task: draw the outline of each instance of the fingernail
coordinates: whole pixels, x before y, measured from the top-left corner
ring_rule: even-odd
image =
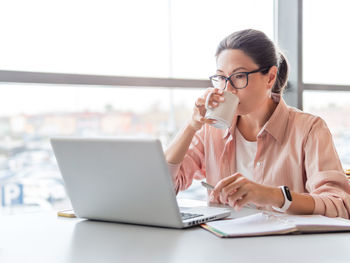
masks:
[[[224,97],[220,97],[220,101],[224,101]]]
[[[214,200],[214,197],[211,193],[209,197],[211,202],[212,201]]]
[[[217,102],[213,102],[213,105],[216,106],[219,104]]]

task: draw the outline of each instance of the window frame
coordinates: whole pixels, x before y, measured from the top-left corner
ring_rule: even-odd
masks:
[[[304,0],[275,0],[275,40],[279,43],[280,47],[286,54],[290,63],[290,75],[287,88],[285,93],[284,98],[288,104],[303,110],[303,91],[350,91],[350,85],[323,84],[313,83],[305,83],[303,80],[303,4]]]
[[[288,85],[284,97],[287,103],[302,110],[303,108],[303,90],[322,91],[350,91],[350,85],[318,84],[304,83],[302,73],[303,63],[303,18],[303,0],[274,0],[274,36],[275,40],[286,54],[290,63],[290,75]],[[211,86],[209,79],[160,78],[102,75],[80,74],[49,73],[43,72],[14,71],[12,70],[0,70],[0,83],[24,83],[74,85],[78,85],[109,86],[118,88],[122,86],[139,87],[188,88],[206,88]],[[171,16],[169,16],[169,28],[171,31]],[[171,6],[171,0],[169,0],[169,15]]]

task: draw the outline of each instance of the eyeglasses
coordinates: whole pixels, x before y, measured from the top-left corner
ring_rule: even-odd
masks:
[[[209,78],[214,88],[222,89],[222,90],[226,89],[227,85],[228,80],[229,81],[232,87],[236,89],[243,89],[247,87],[248,83],[248,75],[251,74],[268,70],[270,68],[264,67],[266,68],[260,68],[256,70],[248,72],[240,72],[234,73],[228,77],[221,75],[214,75]]]

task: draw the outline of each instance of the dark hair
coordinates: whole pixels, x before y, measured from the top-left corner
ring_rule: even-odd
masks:
[[[255,63],[261,68],[269,68],[261,73],[266,74],[271,67],[275,65],[278,69],[278,73],[276,81],[272,89],[272,92],[280,94],[282,93],[287,83],[289,72],[289,67],[288,62],[286,58],[282,53],[268,37],[262,32],[257,30],[251,29],[247,29],[245,30],[237,31],[228,36],[221,41],[217,49],[215,56],[217,57],[223,50],[230,49],[238,49],[242,51],[247,55],[252,58]]]

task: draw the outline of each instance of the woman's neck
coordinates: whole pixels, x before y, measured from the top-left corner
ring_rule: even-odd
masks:
[[[265,101],[267,102],[262,105],[260,105],[259,109],[249,114],[241,116],[239,116],[238,120],[237,127],[245,139],[249,141],[255,141],[257,140],[257,136],[260,131],[265,124],[269,119],[273,113],[277,105],[273,100],[274,99],[270,98]]]

